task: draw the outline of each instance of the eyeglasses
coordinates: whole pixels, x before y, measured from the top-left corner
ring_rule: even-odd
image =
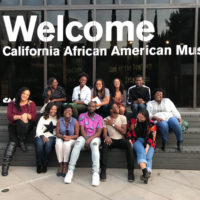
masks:
[[[78,95],[78,100],[81,100],[80,96],[80,92]]]

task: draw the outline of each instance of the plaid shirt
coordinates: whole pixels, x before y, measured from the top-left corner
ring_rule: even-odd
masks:
[[[148,144],[154,148],[155,150],[156,144],[156,125],[154,125],[153,121],[150,121],[150,126],[148,128],[148,133],[146,138],[145,139],[145,147],[146,145],[147,144]],[[137,139],[136,133],[135,132],[135,128],[137,123],[136,119],[132,118],[130,121],[130,123],[128,125],[128,131],[126,135],[126,137],[129,141],[130,139],[133,145]]]

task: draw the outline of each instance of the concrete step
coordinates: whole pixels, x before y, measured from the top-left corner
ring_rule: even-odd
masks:
[[[156,149],[153,160],[153,169],[171,169],[200,170],[200,146],[195,147],[184,147],[183,152],[179,152],[174,148],[167,148],[165,153],[158,148]],[[12,165],[17,166],[35,166],[36,161],[35,158],[35,151],[33,145],[28,145],[28,151],[24,153],[18,147],[17,149],[12,162]],[[108,155],[108,167],[115,168],[126,168],[126,160],[125,151],[118,149],[112,149]],[[82,151],[78,160],[77,167],[91,167],[91,153],[88,151]],[[58,166],[56,155],[54,150],[51,155],[49,166]],[[4,150],[6,146],[5,144],[0,144],[0,165],[3,157]],[[138,168],[137,164],[135,163],[136,168]]]

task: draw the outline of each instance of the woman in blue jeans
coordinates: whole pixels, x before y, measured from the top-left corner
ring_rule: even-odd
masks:
[[[143,109],[139,111],[139,112],[136,119],[132,118],[129,125],[129,130],[127,134],[127,137],[133,146],[133,148],[135,151],[137,155],[137,161],[143,173],[140,178],[147,184],[148,183],[148,179],[150,176],[152,172],[152,158],[154,153],[156,141],[155,142],[156,136],[156,127],[149,119],[149,115],[147,110]]]
[[[46,107],[45,111],[43,115],[40,119],[37,126],[36,132],[36,136],[34,140],[36,154],[37,166],[37,173],[39,173],[43,172],[43,173],[47,172],[47,168],[50,154],[55,145],[56,133],[56,126],[58,117],[57,106],[53,103],[49,103]]]

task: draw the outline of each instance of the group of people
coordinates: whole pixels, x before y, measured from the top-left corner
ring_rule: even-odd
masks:
[[[37,168],[37,173],[46,173],[51,151],[55,148],[56,153],[59,164],[59,168],[57,172],[57,176],[63,176],[65,183],[71,183],[76,164],[82,149],[90,149],[92,157],[92,186],[98,186],[100,181],[106,181],[106,174],[108,155],[109,150],[113,148],[120,148],[125,150],[127,160],[128,180],[130,182],[134,181],[134,150],[137,156],[137,162],[142,170],[141,180],[147,183],[152,171],[152,159],[156,145],[156,136],[157,130],[161,133],[163,141],[162,148],[165,151],[169,130],[173,130],[177,138],[177,148],[180,152],[182,148],[182,133],[181,126],[182,120],[180,114],[171,100],[164,97],[164,90],[160,88],[155,90],[153,94],[154,100],[151,101],[151,95],[150,88],[144,85],[144,81],[141,75],[136,76],[135,81],[135,85],[129,88],[127,96],[120,78],[115,78],[112,83],[111,89],[106,88],[103,79],[97,79],[92,90],[87,86],[88,76],[85,72],[79,75],[79,85],[73,89],[72,99],[71,103],[66,103],[66,94],[64,88],[58,85],[58,81],[54,78],[48,79],[48,85],[43,94],[45,104],[44,111],[37,124],[36,135],[34,141],[36,154]],[[16,146],[20,146],[21,150],[26,152],[27,148],[25,144],[25,140],[34,124],[37,118],[36,104],[30,98],[30,90],[24,86],[18,92],[14,100],[8,104],[7,116],[9,121],[8,129],[9,133],[9,142],[6,148],[2,164],[2,175],[7,176],[10,163],[16,148]],[[132,117],[127,121],[126,104],[130,104],[132,112]]]

